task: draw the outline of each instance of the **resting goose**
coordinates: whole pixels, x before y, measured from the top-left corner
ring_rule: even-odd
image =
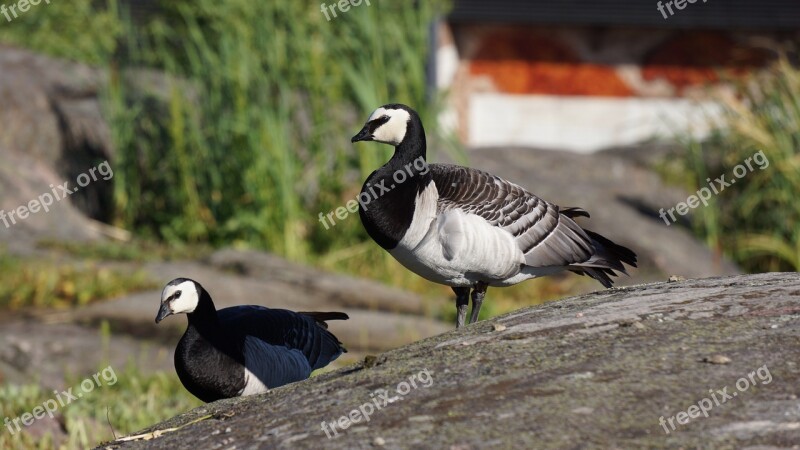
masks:
[[[270,389],[308,378],[313,370],[322,368],[346,351],[336,337],[327,330],[326,320],[346,320],[349,316],[340,312],[296,312],[251,305],[230,307],[216,310],[210,295],[197,281],[185,278],[179,278],[169,282],[163,289],[160,308],[155,320],[156,324],[171,314],[187,313],[188,326],[175,351],[174,360],[176,371],[185,388],[204,402],[211,402],[219,399],[263,393]]]
[[[395,146],[395,152],[390,160],[366,179],[359,198],[359,214],[367,233],[405,267],[430,281],[451,286],[456,295],[457,328],[463,326],[471,290],[472,306],[469,324],[476,321],[488,286],[509,286],[531,278],[549,275],[566,270],[596,279],[606,287],[612,287],[611,277],[626,272],[623,263],[636,267],[636,253],[595,233],[581,228],[573,218],[590,215],[581,208],[562,208],[541,199],[515,184],[480,170],[453,165],[426,163],[426,140],[423,126],[417,112],[401,104],[387,104],[375,110],[359,133],[351,141],[374,141]]]

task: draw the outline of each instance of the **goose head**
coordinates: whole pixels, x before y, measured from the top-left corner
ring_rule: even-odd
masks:
[[[417,113],[406,105],[398,104],[388,104],[378,108],[371,114],[363,128],[350,141],[354,143],[360,141],[373,141],[396,146],[400,145],[407,137],[409,129],[409,124],[413,121],[420,122]]]
[[[166,317],[175,314],[189,313],[194,312],[197,307],[200,300],[200,294],[203,289],[201,285],[193,280],[185,278],[178,278],[167,283],[162,292],[160,308],[154,322],[158,323]]]

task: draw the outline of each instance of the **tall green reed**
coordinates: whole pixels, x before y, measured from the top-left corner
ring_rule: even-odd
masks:
[[[358,152],[348,140],[371,110],[387,102],[403,102],[418,108],[434,138],[438,133],[435,122],[438,101],[427,98],[425,73],[429,24],[443,9],[442,2],[392,2],[381,0],[350,9],[328,23],[314,1],[268,2],[199,0],[164,3],[165,15],[143,28],[126,32],[126,65],[154,67],[170,73],[166,95],[134,95],[137,78],[120,74],[111,85],[107,104],[113,119],[114,138],[124,167],[117,194],[118,224],[170,240],[195,242],[232,243],[263,247],[297,260],[351,245],[364,238],[359,221],[354,218],[326,231],[317,220],[318,213],[332,210],[354,196],[365,176],[389,158],[391,149],[378,147]]]
[[[706,178],[726,174],[730,178],[733,168],[760,151],[764,152],[770,164],[763,170],[754,170],[713,199],[709,207],[696,209],[695,229],[712,247],[723,250],[747,271],[800,270],[800,147],[800,71],[783,58],[768,71],[755,75],[736,85],[736,94],[720,98],[723,108],[722,125],[711,138],[703,142],[687,141],[688,151],[684,164],[694,182],[694,187],[707,185]]]
[[[115,50],[117,41],[122,32],[122,25],[119,19],[118,0],[71,0],[67,2],[61,1],[41,2],[37,5],[33,5],[25,12],[17,11],[17,17],[8,22],[4,16],[0,16],[0,42],[26,48],[56,57],[80,61],[97,65],[105,65]],[[11,2],[5,1],[6,6],[10,6]]]

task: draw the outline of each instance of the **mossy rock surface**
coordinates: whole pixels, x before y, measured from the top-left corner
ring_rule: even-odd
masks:
[[[150,439],[105,444],[99,448],[238,448],[458,448],[698,448],[793,447],[800,442],[800,274],[772,273],[643,285],[592,293],[522,310],[424,340],[369,358],[365,362],[253,397],[226,400],[206,405],[149,428],[142,433],[181,427]],[[330,423],[368,403],[379,388],[398,398],[373,412],[368,422],[362,420],[327,436],[320,424]],[[659,419],[673,417],[708,398],[713,405],[706,416],[691,418],[666,432]],[[404,396],[393,391],[424,371]],[[732,397],[715,405],[712,392],[721,402],[723,389]]]

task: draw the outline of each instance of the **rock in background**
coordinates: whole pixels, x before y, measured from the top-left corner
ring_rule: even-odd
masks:
[[[7,213],[47,193],[62,192],[56,187],[69,180],[71,189],[76,187],[75,176],[108,159],[113,166],[113,153],[108,125],[102,115],[98,95],[105,81],[104,73],[84,65],[57,60],[10,47],[0,46],[0,123],[3,131],[0,135],[0,208]],[[105,227],[93,219],[103,216],[98,207],[110,201],[112,185],[110,181],[98,181],[91,184],[68,199],[54,202],[49,212],[40,211],[22,220],[0,222],[0,241],[15,252],[28,253],[40,239],[77,240],[102,238]],[[82,211],[75,205],[84,204]]]

